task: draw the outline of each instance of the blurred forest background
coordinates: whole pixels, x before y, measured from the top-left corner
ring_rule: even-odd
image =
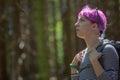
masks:
[[[103,11],[107,16],[108,20],[106,36],[107,38],[116,40],[120,40],[120,0],[0,0],[0,80],[70,80],[70,70],[69,65],[71,62],[75,54],[79,51],[85,48],[86,45],[82,39],[78,39],[76,36],[74,24],[75,23],[77,18],[77,14],[81,9],[83,5],[88,4],[95,8],[97,7]]]

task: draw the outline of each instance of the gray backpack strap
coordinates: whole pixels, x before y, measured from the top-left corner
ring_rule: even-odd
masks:
[[[106,39],[102,41],[96,48],[97,51],[102,53],[103,51],[103,50],[107,44],[111,44],[109,42],[109,40],[106,40]],[[103,63],[103,54],[100,59],[99,60],[99,61],[103,68],[104,68]]]
[[[104,48],[107,44],[111,44],[109,40],[107,39],[103,39],[105,40],[102,40],[100,44],[96,47],[96,49],[98,52],[102,52]]]
[[[97,51],[102,53],[103,51],[103,50],[107,44],[111,44],[111,42],[107,39],[102,40],[101,42],[96,48]],[[103,63],[103,58],[102,60],[103,56],[103,54],[100,59],[99,60],[99,61],[103,68],[104,68]]]

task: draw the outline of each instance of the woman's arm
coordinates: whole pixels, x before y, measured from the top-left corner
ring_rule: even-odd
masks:
[[[71,68],[71,80],[79,80],[78,71],[77,69]]]
[[[72,62],[71,63],[70,67],[71,69],[71,80],[79,80],[78,72],[78,68],[76,67],[78,67],[80,62],[82,58],[82,52],[78,52],[80,53],[76,54]]]
[[[101,75],[104,71],[104,70],[101,65],[99,61],[97,60],[99,59],[93,59],[95,60],[91,60],[91,63],[95,73],[97,77]]]

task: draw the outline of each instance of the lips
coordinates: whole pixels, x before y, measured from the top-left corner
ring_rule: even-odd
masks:
[[[76,29],[76,31],[79,31],[79,29]]]

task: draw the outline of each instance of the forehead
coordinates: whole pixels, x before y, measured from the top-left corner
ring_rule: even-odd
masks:
[[[86,19],[82,14],[78,19]]]
[[[90,21],[82,15],[82,16],[79,17],[78,20],[84,19],[86,21]]]

